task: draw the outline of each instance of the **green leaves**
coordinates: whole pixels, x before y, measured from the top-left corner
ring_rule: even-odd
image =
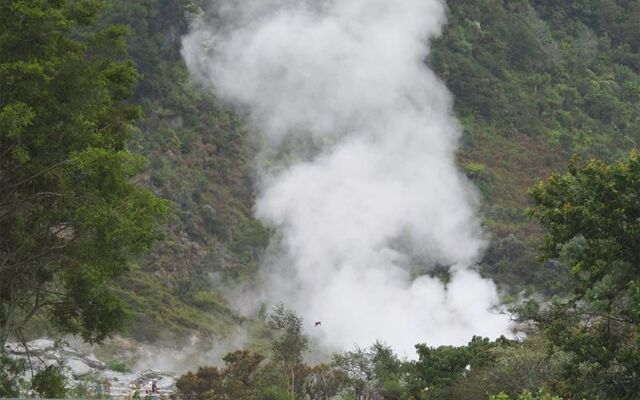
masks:
[[[108,287],[111,281],[125,270],[130,258],[149,248],[160,236],[163,217],[168,213],[168,204],[148,191],[133,184],[132,180],[142,169],[145,160],[125,150],[134,121],[141,113],[128,102],[139,76],[126,56],[124,35],[129,31],[121,26],[108,26],[98,30],[89,26],[103,2],[91,0],[68,0],[54,1],[35,0],[0,3],[1,42],[0,75],[3,85],[0,95],[0,272],[0,345],[10,334],[21,331],[34,316],[42,316],[65,333],[75,333],[90,341],[102,339],[119,327],[123,314],[122,305]]]
[[[577,152],[613,158],[629,147],[620,137],[627,136],[637,141],[640,102],[633,94],[633,83],[640,80],[638,72],[640,25],[638,18],[640,7],[637,2],[606,0],[592,0],[565,2],[539,0],[535,1],[501,2],[485,0],[472,2],[451,1],[449,22],[439,40],[435,41],[431,62],[455,95],[458,116],[472,116],[483,124],[483,130],[494,129],[500,135],[556,136],[557,144],[569,153]]]
[[[627,159],[610,164],[595,160],[585,161],[577,158],[572,161],[566,174],[552,176],[547,183],[539,182],[532,191],[535,205],[529,212],[548,229],[542,253],[543,258],[557,258],[571,269],[575,285],[571,298],[564,301],[557,299],[534,316],[549,339],[560,349],[567,351],[575,357],[575,362],[567,365],[567,372],[572,378],[570,386],[573,393],[592,398],[629,398],[640,391],[640,381],[635,375],[640,366],[640,343],[637,339],[640,334],[640,300],[637,283],[640,278],[640,155],[633,150]]]
[[[272,331],[273,337],[272,342],[272,346],[274,353],[274,361],[282,363],[285,369],[295,368],[302,363],[303,355],[308,350],[308,340],[302,330],[302,319],[295,314],[292,310],[286,308],[283,304],[278,304],[268,316],[266,321],[268,326]]]
[[[195,374],[190,372],[180,377],[176,383],[179,394],[185,398],[194,400],[209,399],[245,399],[249,400],[265,397],[258,397],[258,390],[255,386],[255,381],[258,374],[260,365],[264,358],[259,354],[248,351],[236,350],[224,356],[225,367],[221,369],[214,367],[201,367]]]
[[[0,133],[4,134],[8,138],[15,139],[22,133],[24,129],[31,124],[35,116],[34,112],[27,104],[20,102],[14,102],[16,103],[6,105],[0,112]]]
[[[33,377],[32,384],[33,389],[41,396],[44,398],[64,398],[68,391],[66,384],[67,377],[65,375],[62,366],[52,365],[41,370]]]
[[[0,396],[4,398],[14,398],[19,396],[21,387],[26,383],[22,375],[25,370],[25,360],[16,360],[10,357],[3,352],[0,352]]]
[[[496,395],[489,396],[489,400],[563,400],[559,397],[553,396],[547,393],[541,388],[536,394],[532,393],[529,391],[523,391],[523,393],[513,397],[511,397],[503,393]]]
[[[595,266],[598,261],[611,261],[617,259],[635,265],[640,265],[640,243],[637,239],[640,235],[640,158],[637,152],[631,152],[628,161],[622,161],[609,165],[596,160],[585,162],[576,158],[571,162],[566,175],[553,175],[547,183],[539,182],[531,192],[536,204],[530,211],[530,215],[538,219],[549,230],[543,255],[548,258],[558,256],[563,245],[568,243],[580,236],[586,240],[587,247],[573,264],[586,263],[588,268]]]

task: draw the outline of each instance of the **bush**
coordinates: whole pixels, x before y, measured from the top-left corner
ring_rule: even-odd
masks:
[[[51,365],[40,371],[33,377],[32,383],[32,387],[42,398],[64,398],[66,395],[68,390],[66,386],[66,379],[61,366]]]
[[[20,376],[25,367],[24,360],[14,360],[4,353],[0,352],[0,398],[11,397],[18,397],[19,395],[21,385],[24,383]]]
[[[290,400],[293,398],[289,394],[286,389],[276,386],[272,386],[264,389],[259,396],[259,400]]]
[[[511,397],[503,393],[496,395],[490,396],[489,400],[563,400],[559,397],[555,396],[549,394],[541,389],[535,394],[528,391],[525,391],[521,394],[516,397]]]
[[[126,373],[131,372],[130,368],[128,367],[124,361],[112,360],[107,363],[107,369],[122,373]]]
[[[477,179],[486,178],[489,176],[489,172],[487,171],[487,167],[485,164],[474,162],[469,162],[464,164],[464,170],[468,177],[472,179]]]

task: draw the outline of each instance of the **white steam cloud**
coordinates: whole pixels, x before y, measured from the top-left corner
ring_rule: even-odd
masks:
[[[456,168],[454,157],[460,129],[451,115],[451,95],[424,62],[428,52],[428,39],[438,34],[445,19],[445,4],[435,0],[229,0],[215,2],[213,20],[199,20],[183,41],[183,54],[193,76],[212,85],[220,97],[247,110],[254,131],[259,134],[263,148],[260,195],[257,201],[257,216],[277,231],[272,254],[263,267],[268,303],[283,302],[297,311],[310,324],[307,331],[329,349],[344,349],[355,344],[368,345],[380,338],[411,358],[414,344],[425,341],[431,345],[466,343],[473,334],[495,337],[509,332],[508,319],[490,310],[498,303],[495,285],[470,269],[486,245],[475,213],[477,198],[466,179]],[[452,277],[446,285],[426,273],[435,268],[448,267]],[[321,327],[314,327],[312,321],[322,321]]]

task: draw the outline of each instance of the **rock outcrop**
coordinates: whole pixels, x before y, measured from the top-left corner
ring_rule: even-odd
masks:
[[[156,380],[156,386],[161,394],[171,394],[175,389],[176,378],[174,373],[151,370],[121,372],[109,369],[108,364],[98,358],[93,354],[87,354],[67,346],[58,344],[54,341],[49,339],[38,339],[29,342],[25,345],[16,343],[6,343],[5,352],[12,358],[25,360],[27,368],[24,377],[28,381],[31,377],[31,371],[35,373],[51,365],[58,365],[62,366],[69,381],[69,386],[74,387],[82,384],[90,391],[99,391],[105,392],[105,382],[109,382],[109,394],[113,397],[128,397],[134,387],[144,389],[152,380]]]

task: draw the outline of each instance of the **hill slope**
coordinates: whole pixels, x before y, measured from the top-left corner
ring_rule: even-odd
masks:
[[[507,292],[515,293],[521,290],[554,292],[563,273],[556,264],[539,265],[534,257],[541,229],[527,219],[525,210],[529,203],[527,190],[538,179],[564,167],[573,153],[613,160],[640,142],[640,3],[636,1],[590,0],[575,2],[482,0],[473,2],[451,0],[449,22],[427,62],[431,64],[456,97],[455,111],[464,129],[459,158],[460,165],[483,194],[483,219],[494,240],[483,262],[483,273],[494,278]],[[135,99],[146,111],[131,147],[149,158],[149,168],[138,180],[172,202],[176,213],[167,228],[165,240],[120,282],[121,294],[128,300],[133,317],[128,333],[137,339],[152,341],[164,337],[185,337],[188,332],[224,334],[243,320],[228,309],[218,289],[248,279],[255,271],[261,251],[268,241],[269,232],[252,217],[252,148],[240,118],[190,80],[179,53],[181,35],[187,31],[189,19],[205,2],[178,0],[146,0],[133,3],[122,0],[111,0],[102,22],[130,25],[130,53],[144,76]]]

